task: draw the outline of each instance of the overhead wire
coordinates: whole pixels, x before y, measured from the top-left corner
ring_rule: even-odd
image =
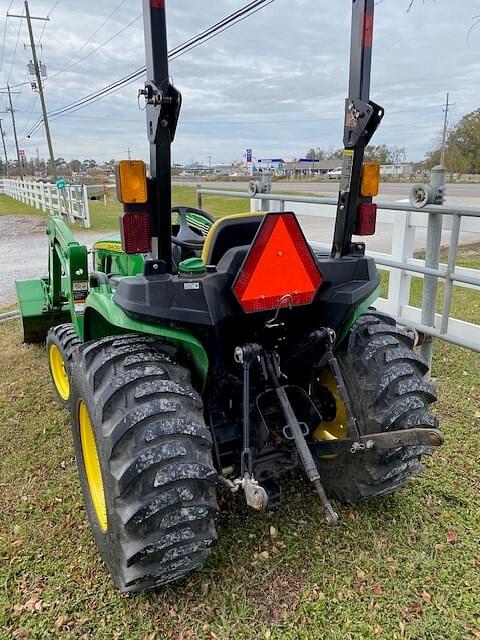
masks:
[[[6,12],[5,19],[5,23],[3,36],[2,47],[0,57],[0,73],[4,65],[3,64],[5,48],[6,38],[8,19],[8,13],[10,10],[13,4],[13,0],[11,0],[11,1]]]
[[[130,22],[121,29],[99,45],[91,51],[86,55],[73,62],[65,67],[61,70],[57,72],[50,76],[50,81],[66,71],[67,71],[81,62],[85,60],[98,51],[107,45],[113,40],[124,32],[139,20],[142,16],[141,14],[137,16]]]
[[[23,25],[23,20],[20,20],[17,36],[16,42],[13,54],[9,72],[7,79],[7,88],[9,83],[13,68],[14,62],[16,55],[22,27]],[[24,11],[22,9],[22,17]]]
[[[56,75],[64,71],[69,68],[71,63],[77,58],[79,53],[81,53],[86,46],[91,43],[93,39],[125,3],[128,0],[122,0],[112,11],[102,23],[89,37],[75,53],[69,61]]]
[[[49,12],[47,14],[47,20],[45,20],[42,29],[39,39],[38,43],[40,46],[46,29],[47,23],[51,16],[54,11],[60,2],[62,0],[55,0],[53,5]]]
[[[232,27],[276,1],[277,0],[254,0],[195,36],[176,47],[169,52],[169,59],[174,60],[187,52],[208,41],[217,35]],[[52,111],[50,115],[52,119],[57,119],[67,113],[74,112],[89,104],[93,103],[135,81],[146,72],[146,67],[143,66],[124,77],[70,104]],[[28,138],[35,133],[41,125],[41,120],[38,120],[27,135]]]

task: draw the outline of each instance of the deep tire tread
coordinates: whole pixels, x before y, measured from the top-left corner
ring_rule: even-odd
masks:
[[[69,380],[71,380],[72,366],[72,360],[73,354],[79,347],[82,343],[72,323],[65,323],[51,328],[47,334],[46,343],[47,351],[52,343],[58,346],[63,357],[64,363]],[[69,401],[62,398],[58,393],[55,387],[55,383],[53,383],[55,390],[57,399],[60,405],[64,407],[68,407]]]
[[[150,336],[129,335],[109,337],[80,347],[75,359],[77,397],[90,394],[89,408],[94,425],[100,432],[97,444],[103,465],[109,524],[108,534],[102,535],[93,528],[104,559],[118,587],[123,591],[139,591],[153,588],[182,577],[204,564],[216,539],[214,522],[218,509],[215,494],[217,475],[212,462],[212,437],[204,422],[202,398],[190,383],[190,371],[178,362],[176,348]]]
[[[373,310],[360,317],[352,328],[345,348],[337,354],[349,392],[353,410],[363,434],[418,427],[436,428],[439,422],[429,411],[429,405],[436,400],[435,389],[423,379],[429,368],[424,359],[413,351],[413,340],[407,332],[396,327],[393,319]],[[431,447],[420,446],[402,448],[381,452],[341,456],[332,461],[319,461],[322,478],[330,495],[344,502],[352,503],[388,494],[404,486],[409,478],[421,472],[421,455],[432,453]]]

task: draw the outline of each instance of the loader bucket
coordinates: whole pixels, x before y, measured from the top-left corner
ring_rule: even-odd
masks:
[[[69,320],[69,314],[65,312],[49,310],[46,284],[42,279],[36,280],[25,280],[16,282],[17,295],[19,303],[22,328],[22,341],[25,343],[35,343],[43,341],[51,327]]]

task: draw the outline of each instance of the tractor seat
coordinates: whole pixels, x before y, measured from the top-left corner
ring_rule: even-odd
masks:
[[[204,263],[210,265],[216,265],[227,251],[232,248],[245,245],[250,246],[264,217],[264,214],[249,214],[238,214],[224,217],[219,219],[212,225],[204,244],[201,257]]]

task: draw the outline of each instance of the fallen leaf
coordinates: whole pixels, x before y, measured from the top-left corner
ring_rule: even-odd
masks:
[[[59,616],[55,622],[54,624],[56,628],[62,628],[66,621],[66,618],[63,616]]]
[[[381,586],[377,585],[374,585],[371,590],[374,595],[376,595],[380,596],[384,594],[384,592]]]
[[[278,536],[278,532],[276,528],[272,526],[270,528],[270,535],[272,539],[276,539]]]
[[[267,560],[271,557],[270,556],[268,551],[263,551],[258,555],[259,559],[263,560]]]
[[[467,629],[472,636],[478,640],[480,640],[480,630],[473,627],[469,625],[467,625]]]
[[[432,599],[431,595],[425,590],[423,590],[422,593],[422,598],[426,603],[430,603]]]
[[[25,603],[25,608],[34,613],[38,613],[42,611],[43,607],[43,601],[37,597],[34,597],[30,599]]]
[[[452,530],[447,533],[446,538],[447,542],[451,544],[455,544],[456,543],[458,539],[458,535],[456,531]]]
[[[380,625],[376,625],[374,632],[375,636],[379,636],[382,635],[383,631],[383,629]]]
[[[363,579],[366,577],[366,573],[361,569],[362,568],[356,567],[356,574],[358,578],[362,580]]]

